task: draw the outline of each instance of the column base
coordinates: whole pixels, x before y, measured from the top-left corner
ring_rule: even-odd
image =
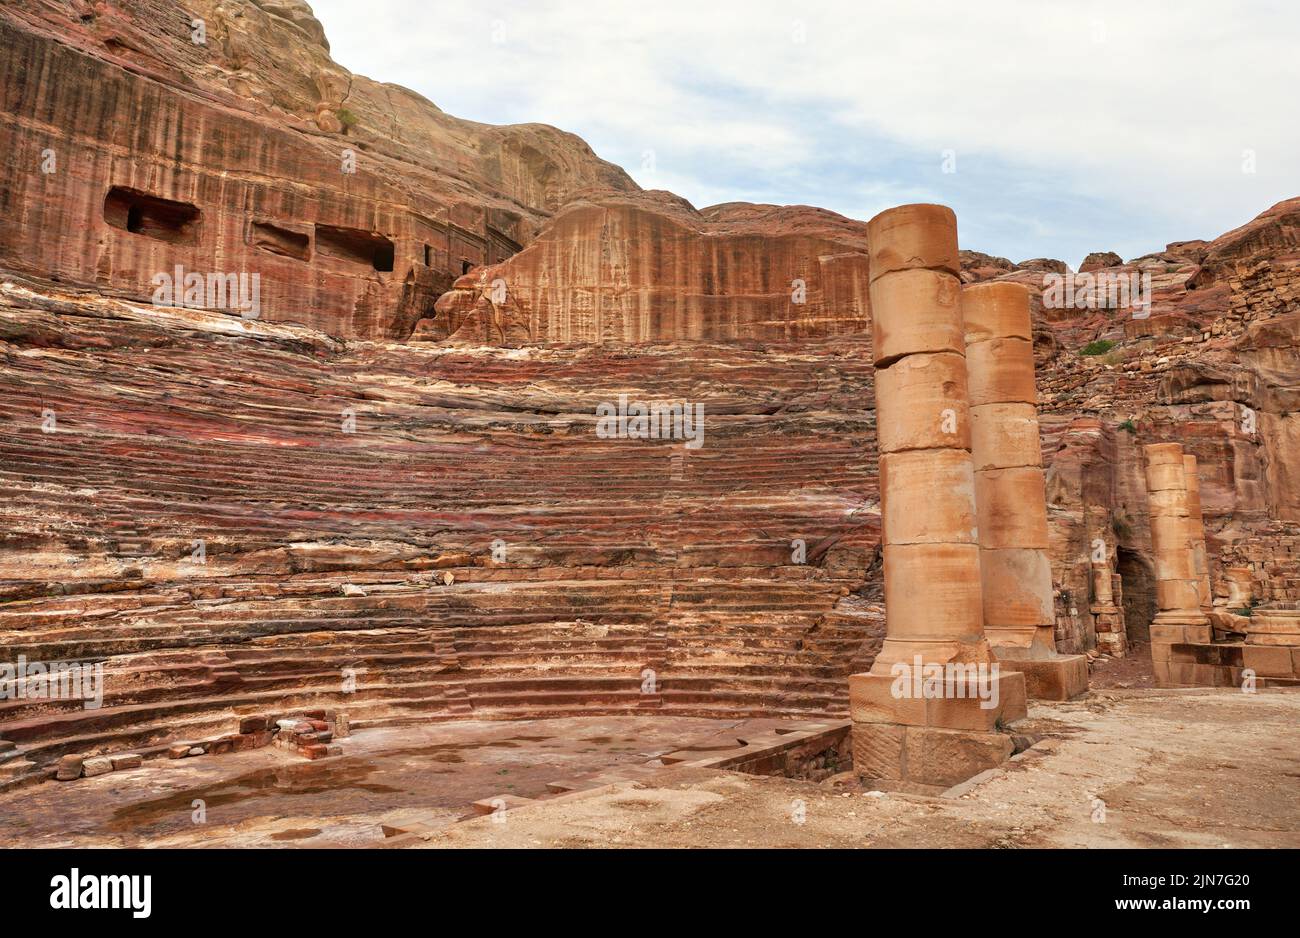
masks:
[[[1083,655],[1062,655],[1058,654],[1045,658],[1019,657],[1025,653],[1025,649],[995,647],[994,651],[1003,666],[1025,675],[1026,695],[1032,699],[1061,701],[1070,699],[1086,692],[1089,685],[1089,675],[1087,657]]]
[[[979,679],[972,677],[949,680],[941,665],[935,673],[924,667],[918,675],[900,664],[892,674],[857,674],[849,677],[854,771],[864,781],[884,787],[917,790],[947,789],[1005,761],[1014,752],[1011,736],[1003,728],[1027,715],[1024,674],[1017,672],[983,670]]]
[[[882,789],[937,794],[1007,761],[1014,752],[1013,740],[1007,734],[887,724],[855,723],[852,730],[853,767],[861,783]]]

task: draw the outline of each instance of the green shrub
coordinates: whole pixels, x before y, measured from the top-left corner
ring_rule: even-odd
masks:
[[[345,130],[355,126],[358,122],[357,116],[347,108],[340,108],[337,113],[337,117],[343,125]]]
[[[1130,418],[1119,424],[1118,429],[1125,430],[1131,433],[1136,433],[1137,428],[1133,420]]]
[[[1110,351],[1116,344],[1114,341],[1102,339],[1088,343],[1080,352],[1081,355],[1088,356],[1095,356],[1102,355]]]

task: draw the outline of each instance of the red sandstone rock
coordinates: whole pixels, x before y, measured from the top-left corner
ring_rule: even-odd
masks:
[[[581,139],[540,124],[496,127],[455,119],[410,90],[352,75],[331,61],[321,28],[304,3],[257,4],[196,0],[184,12],[205,21],[208,41],[196,45],[169,0],[134,0],[93,6],[83,17],[68,5],[25,0],[0,7],[0,85],[10,91],[0,118],[0,204],[29,204],[14,224],[0,225],[0,265],[147,299],[154,295],[153,276],[183,264],[189,272],[259,272],[262,318],[303,323],[343,336],[404,337],[466,267],[499,261],[518,250],[548,216],[581,190],[632,191],[637,188],[622,170],[598,159]],[[54,151],[55,172],[39,172],[45,150]],[[351,153],[356,171],[344,171]]]
[[[66,755],[59,759],[56,771],[55,778],[61,781],[75,780],[82,776],[84,765],[84,757],[77,755]]]
[[[794,207],[724,205],[696,211],[683,202],[660,200],[655,192],[576,202],[565,208],[524,251],[502,264],[479,269],[457,281],[453,290],[438,301],[436,316],[418,326],[415,338],[463,343],[512,345],[551,342],[610,342],[808,338],[862,331],[867,323],[865,226],[824,210]]]
[[[1121,266],[1124,262],[1121,257],[1113,252],[1095,252],[1088,254],[1079,266],[1079,273],[1088,272],[1108,268]]]

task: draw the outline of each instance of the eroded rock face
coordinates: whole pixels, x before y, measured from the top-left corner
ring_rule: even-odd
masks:
[[[698,212],[677,198],[648,193],[633,197],[614,197],[571,204],[523,251],[502,264],[474,271],[437,302],[437,315],[420,326],[415,337],[471,344],[511,345],[554,342],[573,343],[812,338],[865,331],[869,320],[865,226],[824,210],[798,207],[719,205]]]
[[[636,190],[626,173],[598,159],[580,139],[544,125],[495,127],[454,119],[411,91],[352,75],[330,60],[324,34],[307,4],[293,0],[199,0],[182,10],[163,0],[69,6],[27,0],[0,8],[0,150],[2,156],[0,261],[5,267],[148,300],[180,264],[188,274],[259,274],[258,315],[270,321],[295,321],[340,336],[404,338],[454,280],[472,266],[495,263],[516,252],[552,212],[581,190]],[[195,302],[223,306],[206,292]]]

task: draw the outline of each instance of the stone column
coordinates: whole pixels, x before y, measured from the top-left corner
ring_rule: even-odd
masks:
[[[1147,462],[1146,473],[1156,574],[1157,613],[1151,625],[1152,657],[1157,684],[1166,685],[1173,683],[1170,670],[1173,644],[1210,643],[1211,633],[1208,617],[1200,608],[1201,579],[1196,571],[1191,543],[1186,469],[1181,445],[1176,443],[1147,444],[1145,451]]]
[[[1207,613],[1213,608],[1213,598],[1207,551],[1205,539],[1197,457],[1186,454],[1183,456],[1188,495],[1189,537],[1191,544],[1195,569],[1200,578],[1200,608]]]
[[[1086,691],[1088,684],[1087,658],[1082,655],[1059,655],[1055,645],[1054,593],[1048,547],[1048,524],[1037,412],[1029,290],[1018,283],[998,282],[966,287],[962,296],[972,431],[985,631],[999,661],[1025,675],[1029,697],[1064,700]]]
[[[1119,578],[1112,572],[1108,561],[1091,565],[1092,595],[1089,610],[1094,620],[1094,631],[1099,649],[1115,657],[1125,657],[1127,647],[1126,628],[1123,610],[1115,593],[1115,583]]]
[[[869,223],[870,291],[873,325],[887,632],[884,644],[869,673],[849,677],[855,770],[859,776],[887,787],[944,789],[1007,759],[1012,751],[1010,738],[997,728],[1025,715],[1024,677],[997,665],[984,632],[977,523],[955,216],[949,208],[933,205],[909,205],[883,212]],[[939,695],[925,680],[943,674]]]

